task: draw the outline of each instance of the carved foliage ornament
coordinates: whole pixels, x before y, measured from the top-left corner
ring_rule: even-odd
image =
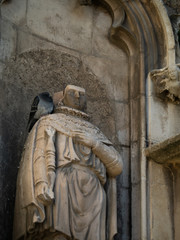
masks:
[[[150,76],[153,81],[155,85],[156,92],[158,93],[161,98],[168,100],[176,104],[180,104],[180,64],[179,64],[167,67],[160,69],[154,70],[150,72]]]

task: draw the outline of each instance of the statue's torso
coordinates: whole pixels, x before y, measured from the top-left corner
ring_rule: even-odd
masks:
[[[97,156],[96,157],[91,148],[79,143],[75,142],[72,137],[64,135],[59,132],[57,132],[56,137],[56,141],[55,145],[56,151],[56,160],[57,168],[61,168],[67,166],[67,165],[71,166],[73,164],[79,165],[91,169],[96,175],[99,179],[103,185],[106,181],[106,169],[104,165]]]

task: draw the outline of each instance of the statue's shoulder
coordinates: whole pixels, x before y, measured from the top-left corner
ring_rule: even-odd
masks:
[[[77,130],[88,134],[94,137],[96,137],[97,140],[109,145],[113,145],[112,144],[109,140],[97,126],[87,120],[80,117],[75,116],[66,114],[64,113],[54,113],[41,117],[41,118],[37,123],[38,126],[40,127],[45,126],[49,126],[53,127],[58,131],[63,132],[68,131],[66,132],[76,131],[78,131]]]

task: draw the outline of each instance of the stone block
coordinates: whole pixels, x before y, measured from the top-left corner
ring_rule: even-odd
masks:
[[[173,240],[173,225],[172,227],[173,221],[172,217],[173,211],[173,203],[171,199],[170,198],[171,194],[169,193],[169,189],[167,185],[163,185],[155,184],[151,186],[150,193],[150,204],[151,202],[150,211],[150,217],[151,215],[150,222],[150,239],[156,239]]]
[[[0,79],[2,79],[2,76],[3,70],[5,66],[6,65],[2,62],[0,62]]]
[[[168,104],[168,122],[169,120],[168,128],[169,132],[168,133],[168,137],[172,137],[178,134],[180,134],[179,122],[180,116],[180,106],[178,105],[172,104]]]
[[[140,182],[140,177],[141,179],[140,172],[140,155],[139,146],[139,142],[133,142],[131,145],[131,182],[132,184],[136,184]]]
[[[51,49],[59,51],[66,53],[72,54],[73,55],[79,57],[79,53],[70,49],[59,46],[58,45],[51,42],[47,40],[31,34],[31,33],[19,30],[18,31],[18,43],[17,48],[18,54],[20,54],[26,51],[32,50],[45,49]]]
[[[140,78],[139,69],[141,69],[140,66],[139,59],[137,58],[133,58],[131,62],[132,62],[131,67],[131,69],[130,67],[132,74],[131,72],[131,76],[134,76],[130,78],[130,82],[129,86],[130,90],[130,98],[132,99],[136,98],[141,94],[145,94],[145,87],[143,90],[142,84],[144,84],[139,82],[141,81]]]
[[[154,161],[150,161],[149,164],[149,184],[152,185],[166,185],[171,184],[173,187],[173,182],[170,182],[173,180],[170,178],[172,175],[172,171],[166,166],[165,166],[162,164],[155,163]]]
[[[9,59],[12,56],[16,54],[16,47],[17,35],[15,27],[8,22],[6,21],[1,19],[0,21],[1,27],[1,34],[0,51],[0,59],[1,61],[5,61]]]
[[[108,59],[91,56],[84,56],[83,58],[83,62],[88,66],[99,79],[102,83],[106,85],[109,98],[113,100],[127,102],[128,100],[128,83],[127,85],[128,77],[128,68],[127,64],[123,65],[123,69],[121,66],[120,68],[121,62],[124,63],[124,58],[119,58],[119,62]]]
[[[131,108],[130,106],[131,114],[131,141],[136,142],[134,141],[138,141],[140,133],[140,118],[141,120],[140,111],[140,100],[141,99],[137,98],[130,101]]]
[[[118,62],[120,58],[121,59],[124,59],[124,62],[120,62],[123,67],[128,64],[127,62],[125,53],[120,48],[113,44],[112,44],[108,38],[109,30],[112,23],[112,19],[109,13],[103,9],[101,8],[97,8],[94,12],[94,23],[93,27],[92,44],[92,51],[93,55],[108,58]]]
[[[118,188],[118,198],[117,202],[118,216],[118,223],[117,221],[118,227],[118,237],[114,239],[129,240],[130,240],[130,206],[129,208],[130,202],[130,190],[128,189],[122,188]],[[118,238],[119,237],[121,238]]]
[[[116,102],[115,103],[115,115],[116,127],[116,131],[117,137],[119,141],[121,144],[129,146],[129,116],[129,104],[122,103]]]
[[[132,239],[130,240],[137,240],[141,239],[141,228],[140,230],[141,222],[140,224],[141,218],[141,211],[140,207],[141,205],[141,201],[140,197],[141,195],[140,188],[140,184],[141,183],[132,185],[131,192],[131,221],[132,231],[131,229]]]
[[[120,182],[120,187],[122,187],[126,188],[130,187],[130,165],[129,152],[129,148],[127,148],[123,147],[121,152],[120,153],[122,157],[123,163],[123,172],[116,178],[118,178],[118,182]]]
[[[83,52],[87,53],[91,53],[91,46],[92,24],[92,7],[82,6],[76,0],[68,1],[68,4],[66,0],[60,1],[56,0],[50,3],[48,0],[38,0],[40,1],[33,0],[29,0],[28,4],[27,17],[27,25],[30,30],[35,34],[63,46]]]
[[[155,144],[164,140],[165,140],[170,137],[169,134],[169,129],[168,108],[168,104],[160,99],[152,96],[150,97],[149,98],[149,113],[148,111],[149,119],[149,125],[148,123],[149,129],[148,128],[149,134],[149,143],[151,144]],[[173,115],[172,118],[173,120]]]
[[[27,1],[25,0],[16,0],[14,1],[10,1],[1,5],[1,14],[4,19],[7,19],[13,23],[17,25],[21,25],[26,24],[26,5]]]

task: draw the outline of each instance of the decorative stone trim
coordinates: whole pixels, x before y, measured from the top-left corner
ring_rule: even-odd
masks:
[[[146,157],[150,160],[152,160],[158,163],[165,164],[172,164],[178,166],[180,166],[180,134],[177,135],[162,142],[152,146],[146,149],[145,152]]]
[[[176,64],[162,69],[157,69],[150,72],[150,77],[153,81],[155,85],[155,89],[158,95],[162,98],[168,101],[170,101],[176,104],[180,104],[180,64]]]

